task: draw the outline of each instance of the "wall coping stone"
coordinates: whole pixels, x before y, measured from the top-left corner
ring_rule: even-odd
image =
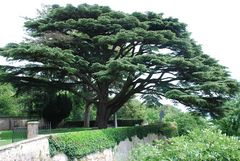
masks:
[[[28,121],[28,124],[39,124],[39,121]]]
[[[29,139],[24,140],[17,142],[1,146],[0,147],[0,151],[4,151],[4,150],[13,148],[18,146],[22,146],[20,145],[35,141],[40,140],[45,138],[49,138],[50,135],[39,135],[39,136]]]

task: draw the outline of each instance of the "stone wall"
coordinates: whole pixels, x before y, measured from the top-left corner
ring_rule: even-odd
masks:
[[[1,127],[0,125],[0,130],[10,130],[14,127],[26,127],[26,122],[27,124],[28,119],[24,118],[0,118],[0,123]]]
[[[147,136],[142,139],[140,139],[136,136],[132,137],[131,140],[127,139],[126,140],[119,143],[113,150],[113,161],[127,161],[129,156],[129,152],[137,145],[140,144],[144,144],[151,143],[155,140],[158,140],[160,137],[158,135],[154,134],[148,134]]]
[[[116,146],[112,149],[105,149],[104,151],[95,153],[88,155],[85,157],[78,160],[79,161],[127,161],[129,157],[129,153],[132,149],[134,147],[138,144],[143,144],[150,143],[154,140],[160,139],[161,137],[155,134],[148,134],[148,136],[147,136],[142,139],[140,139],[136,136],[132,137],[131,140],[127,139],[123,141],[122,141]],[[57,155],[52,158],[53,161],[66,161],[68,160],[66,155],[61,153]],[[75,160],[77,160],[76,158]]]
[[[3,146],[0,147],[0,161],[68,161],[68,157],[64,154],[60,154],[56,155],[52,158],[50,158],[48,137],[47,135],[45,136],[40,136],[11,144]],[[104,151],[95,153],[88,155],[85,157],[78,160],[79,161],[127,161],[129,156],[129,153],[133,147],[140,143],[144,144],[146,143],[150,143],[154,140],[156,140],[162,138],[157,135],[153,134],[147,134],[149,135],[143,138],[144,139],[139,139],[139,138],[135,136],[131,138],[131,140],[127,139],[123,141],[122,141],[116,146],[112,149],[105,149]],[[77,159],[74,160],[77,161]]]
[[[0,117],[0,131],[3,130],[11,130],[15,127],[25,127],[27,126],[27,122],[30,120],[38,120],[39,122],[39,126],[42,127],[40,126],[45,126],[45,123],[43,119],[33,118],[32,119],[26,118],[10,117]]]
[[[39,136],[35,138],[22,141],[0,147],[0,161],[48,161],[50,160],[49,156],[49,149],[48,136]]]

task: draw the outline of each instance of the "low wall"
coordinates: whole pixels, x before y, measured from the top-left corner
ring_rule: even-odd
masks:
[[[52,158],[50,158],[48,137],[50,137],[46,135],[44,136],[39,136],[35,138],[22,141],[0,147],[0,161],[68,161],[68,157],[64,154],[60,154],[56,155]],[[162,138],[155,134],[148,134],[147,136],[142,139],[140,139],[136,136],[132,137],[131,140],[127,139],[123,141],[122,141],[116,146],[112,149],[105,149],[104,151],[91,154],[90,154],[83,158],[79,159],[78,160],[79,161],[127,161],[129,156],[129,153],[133,147],[140,143],[144,144],[146,143],[150,143],[154,140],[156,140]],[[77,161],[77,160],[76,158],[75,161]]]
[[[0,118],[0,123],[1,127],[0,125],[0,130],[10,130],[14,127],[26,127],[26,124],[28,120],[27,118]]]
[[[11,130],[15,127],[25,127],[27,126],[27,122],[30,120],[38,120],[40,122],[39,125],[40,126],[44,126],[45,124],[44,120],[42,119],[39,120],[38,118],[27,118],[11,117],[0,117],[0,131],[3,130]]]
[[[46,161],[50,160],[49,157],[49,149],[48,136],[39,136],[35,138],[22,141],[0,147],[0,161]]]
[[[85,157],[77,160],[79,161],[127,161],[129,157],[129,153],[132,149],[134,147],[138,144],[143,144],[150,143],[154,140],[160,139],[160,136],[159,136],[155,134],[148,134],[147,136],[142,139],[140,139],[136,136],[132,137],[131,140],[127,139],[123,141],[122,141],[116,146],[112,149],[105,149],[104,151],[91,154]],[[53,161],[57,161],[61,160],[62,161],[66,161],[68,160],[66,155],[64,154],[57,154],[59,155],[55,155],[52,159]],[[78,159],[74,159],[76,160]]]

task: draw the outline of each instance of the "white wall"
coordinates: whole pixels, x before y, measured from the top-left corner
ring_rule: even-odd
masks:
[[[40,136],[35,138],[22,141],[0,147],[0,161],[47,161],[50,159],[49,156],[49,147],[48,136]]]
[[[75,159],[75,161],[127,161],[129,157],[129,153],[132,149],[134,147],[138,144],[141,144],[150,143],[154,140],[160,139],[161,137],[155,134],[148,134],[147,136],[142,139],[140,139],[136,136],[132,137],[131,140],[127,139],[123,141],[122,141],[116,146],[112,149],[106,149],[103,151],[94,153],[86,156],[86,157],[79,159]],[[55,161],[67,161],[67,157],[66,155],[61,153],[57,155],[52,158]]]

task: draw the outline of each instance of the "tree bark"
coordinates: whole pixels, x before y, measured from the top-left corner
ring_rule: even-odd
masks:
[[[87,102],[85,106],[84,117],[84,127],[90,127],[90,115],[91,103],[89,103]]]
[[[114,127],[117,128],[118,127],[117,114],[118,113],[114,113]]]
[[[102,83],[98,83],[98,86],[100,90],[99,90],[100,92],[98,93],[99,97],[99,101],[97,105],[97,111],[96,122],[97,126],[99,129],[106,128],[107,128],[108,124],[108,120],[110,116],[110,111],[108,107],[107,108],[108,100],[108,86],[109,86],[107,82],[100,82]]]
[[[135,92],[134,88],[133,88],[129,91],[127,91],[127,87],[129,86],[125,85],[124,89],[119,93],[120,94],[110,101],[108,98],[108,86],[106,82],[104,83],[98,84],[99,88],[100,88],[99,97],[99,102],[97,105],[97,117],[96,119],[97,127],[101,129],[102,128],[107,128],[109,117],[110,119],[111,115],[118,111],[124,103],[126,103]],[[129,82],[128,83],[129,85]]]
[[[107,102],[102,102],[97,105],[97,117],[96,119],[97,127],[101,129],[103,128],[107,128],[109,118],[110,118],[112,114],[116,113],[122,106],[125,103],[129,100],[130,96],[126,95],[127,96],[122,97],[122,99],[119,99],[115,101],[115,102],[110,105],[109,106],[109,102],[105,101]]]
[[[107,128],[108,124],[108,120],[109,118],[107,108],[106,106],[102,106],[100,105],[97,110],[97,114],[96,119],[97,127],[100,129]]]

